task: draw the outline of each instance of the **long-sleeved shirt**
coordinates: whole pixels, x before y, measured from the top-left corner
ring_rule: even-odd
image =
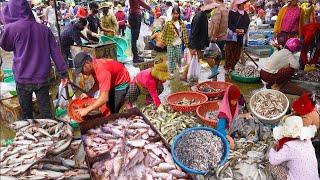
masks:
[[[220,6],[219,6],[213,10],[214,12],[213,16],[211,17],[211,21],[209,25],[209,35],[212,41],[215,37],[219,41],[227,40],[226,39],[227,35],[228,21],[228,17],[229,13],[227,7],[222,3],[220,3]]]
[[[179,34],[176,32],[174,25],[174,23],[173,21],[169,21],[166,23],[164,28],[162,32],[162,41],[168,46],[172,46],[176,37],[180,37],[186,47],[189,47],[188,35],[187,32],[186,27],[183,21],[181,19],[179,22],[181,30],[181,36],[178,35],[180,35],[180,31]]]
[[[296,69],[300,69],[298,68],[300,67],[299,60],[295,58],[293,54],[287,49],[282,49],[282,50],[274,52],[269,59],[270,60],[266,62],[262,68],[262,70],[263,70],[272,74],[273,74],[277,73],[280,69],[284,68],[289,67]]]
[[[275,165],[279,165],[285,163],[289,170],[287,176],[288,180],[302,180],[306,179],[311,180],[319,180],[318,169],[318,165],[316,157],[315,150],[312,144],[311,140],[303,140],[305,141],[297,140],[292,140],[294,141],[289,141],[285,143],[283,147],[278,151],[276,151],[272,148],[270,149],[269,154],[269,160],[270,164]]]
[[[0,41],[0,47],[6,51],[10,51],[14,53],[13,62],[13,71],[16,82],[23,84],[38,84],[47,82],[51,68],[51,56],[57,68],[60,75],[65,77],[67,73],[67,66],[58,47],[54,36],[47,26],[37,23],[29,5],[26,0],[11,0],[2,12],[2,21],[4,24],[4,31]]]
[[[152,76],[151,72],[151,68],[144,70],[137,74],[133,81],[135,83],[139,86],[147,89],[155,104],[158,107],[161,103],[160,99],[158,95],[157,86],[158,80]]]
[[[191,32],[190,37],[189,48],[193,49],[202,50],[206,47],[210,46],[209,45],[208,26],[208,20],[207,15],[205,12],[199,11],[194,17],[191,24]]]
[[[141,11],[140,6],[141,6],[146,9],[151,10],[150,6],[149,6],[142,0],[129,0],[130,8],[129,12],[131,13],[129,14],[140,15],[141,13]]]
[[[234,32],[237,30],[235,29],[244,29],[244,33],[247,33],[250,22],[250,19],[247,13],[245,11],[243,16],[242,14],[241,14],[237,11],[235,12],[231,10],[229,11],[228,22],[228,28]],[[238,37],[237,41],[239,44],[243,44],[243,35],[238,35]]]
[[[65,29],[61,34],[61,46],[64,48],[70,48],[71,45],[74,45],[75,42],[77,45],[81,45],[82,44],[81,39],[81,31],[76,28],[73,24],[68,25]]]

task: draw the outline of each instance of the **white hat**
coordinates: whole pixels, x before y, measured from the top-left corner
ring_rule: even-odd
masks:
[[[285,137],[294,138],[299,138],[300,140],[304,140],[313,138],[314,137],[317,130],[316,126],[314,125],[309,126],[305,127],[303,125],[303,121],[301,117],[299,116],[291,116],[287,118],[286,118],[285,122],[281,125],[278,126],[273,129],[273,137],[277,140],[279,140]]]

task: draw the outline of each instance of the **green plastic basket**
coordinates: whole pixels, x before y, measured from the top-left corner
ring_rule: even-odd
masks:
[[[260,82],[260,77],[245,77],[241,76],[238,74],[234,72],[231,72],[230,77],[231,75],[231,79],[238,82],[247,83],[255,83]]]
[[[102,35],[101,37],[100,35],[100,43],[102,43],[111,42],[116,43],[117,49],[117,55],[118,57],[122,57],[126,56],[125,54],[126,48],[127,50],[128,45],[124,39],[120,38],[113,37],[107,36]]]

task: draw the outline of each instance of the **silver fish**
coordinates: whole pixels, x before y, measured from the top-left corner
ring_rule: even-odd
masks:
[[[30,172],[31,174],[39,176],[43,176],[50,179],[57,179],[63,177],[64,174],[60,172],[53,171],[47,170],[42,170],[32,169]]]
[[[9,127],[12,129],[17,130],[27,126],[30,124],[28,121],[17,121],[15,122],[10,124]]]

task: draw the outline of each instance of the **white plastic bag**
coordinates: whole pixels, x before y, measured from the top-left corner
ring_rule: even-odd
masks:
[[[191,53],[190,52],[189,48],[185,48],[184,53],[183,59],[183,63],[184,65],[189,64],[190,64],[192,57]]]
[[[199,62],[198,61],[198,56],[196,55],[195,54],[192,58],[189,68],[187,76],[187,80],[190,82],[197,82],[199,80],[200,76],[201,66]]]
[[[205,57],[206,55],[215,56],[213,57],[221,56],[222,54],[222,53],[219,47],[216,43],[211,43],[210,42],[209,47],[206,48],[204,53]]]
[[[62,86],[62,84],[60,83],[58,91],[58,98],[56,106],[61,107],[66,107],[68,102],[68,100],[64,99],[68,97],[67,96],[66,88]],[[68,92],[71,97],[74,93],[74,92],[71,85],[69,83],[68,85],[68,91],[70,92]],[[72,99],[75,99],[75,96],[73,96]]]

